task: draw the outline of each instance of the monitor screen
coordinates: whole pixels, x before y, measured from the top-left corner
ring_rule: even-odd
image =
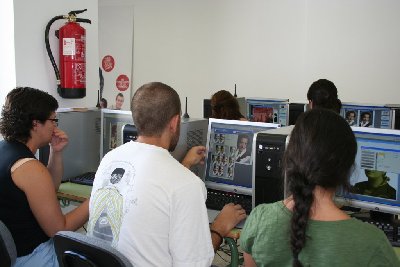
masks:
[[[400,192],[399,188],[400,168],[400,132],[395,130],[383,129],[374,129],[358,127],[352,127],[356,137],[358,149],[354,166],[354,171],[350,178],[350,182],[351,186],[349,192],[343,193],[338,193],[338,200],[345,201],[345,205],[362,208],[374,211],[379,211],[396,214],[400,214]]]
[[[252,178],[254,159],[254,155],[252,155],[252,146],[254,133],[280,127],[279,124],[264,123],[243,121],[231,120],[210,119],[208,128],[207,145],[206,165],[204,178],[206,186],[209,188],[226,191],[251,195],[252,189]]]
[[[275,123],[279,124],[283,126],[288,126],[289,108],[289,103],[288,99],[273,99],[251,98],[246,99],[247,111],[247,118],[249,121],[258,122]]]
[[[391,109],[384,105],[364,104],[343,103],[340,114],[344,117],[351,127],[352,126],[377,128],[392,129],[392,114]]]
[[[114,110],[106,109],[101,109],[101,140],[102,140],[100,148],[100,154],[101,158],[107,153],[111,150],[123,144],[122,136],[122,129],[125,124],[133,124],[133,120],[131,111]]]

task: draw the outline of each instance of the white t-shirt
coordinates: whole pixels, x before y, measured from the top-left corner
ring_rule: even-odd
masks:
[[[129,142],[109,152],[103,159],[96,174],[90,201],[90,215],[88,227],[88,234],[110,241],[112,245],[125,255],[135,266],[210,266],[214,257],[214,253],[209,230],[207,210],[205,205],[206,191],[204,184],[199,178],[173,158],[167,150],[156,146],[135,142]]]

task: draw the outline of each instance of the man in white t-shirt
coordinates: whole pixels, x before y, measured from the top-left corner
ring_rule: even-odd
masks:
[[[179,138],[181,105],[177,92],[167,85],[160,83],[150,83],[144,85],[137,90],[132,100],[133,119],[138,132],[137,142],[130,142],[114,149],[104,157],[97,171],[90,200],[90,215],[88,227],[88,234],[107,240],[120,251],[136,266],[210,266],[214,256],[214,252],[220,245],[223,237],[228,235],[231,229],[245,217],[245,212],[239,205],[227,204],[210,227],[205,203],[206,199],[206,190],[203,182],[187,168],[204,161],[205,148],[201,146],[191,149],[180,164],[168,153],[176,147]]]

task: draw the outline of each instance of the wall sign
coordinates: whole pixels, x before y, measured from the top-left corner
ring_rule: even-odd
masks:
[[[105,70],[103,71],[109,72],[113,70],[115,65],[115,63],[114,59],[111,55],[107,55],[103,57],[102,62],[102,68]]]
[[[118,76],[116,80],[116,87],[117,87],[119,91],[126,91],[129,87],[129,80],[128,76],[122,74]]]

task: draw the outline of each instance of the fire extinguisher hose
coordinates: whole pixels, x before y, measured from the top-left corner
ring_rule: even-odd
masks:
[[[45,43],[47,52],[54,70],[56,76],[57,82],[57,87],[59,88],[61,87],[60,82],[60,75],[59,70],[54,59],[53,53],[52,53],[49,41],[49,33],[51,25],[56,21],[60,19],[64,19],[64,16],[62,15],[58,16],[57,16],[51,19],[48,23],[45,30]]]

